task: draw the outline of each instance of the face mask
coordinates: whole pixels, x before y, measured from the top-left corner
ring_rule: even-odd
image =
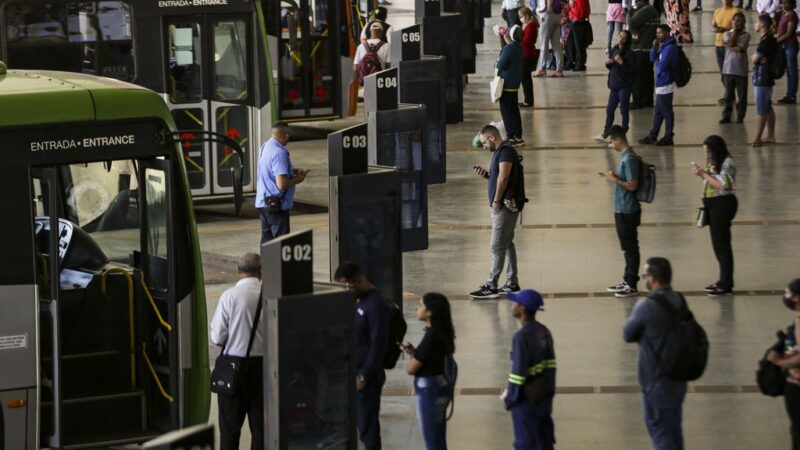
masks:
[[[797,303],[793,300],[793,296],[788,296],[790,297],[783,296],[782,299],[783,304],[789,309],[793,311],[797,311],[796,310]]]

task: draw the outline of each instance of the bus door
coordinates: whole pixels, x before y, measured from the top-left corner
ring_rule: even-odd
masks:
[[[233,170],[238,170],[238,161],[233,149],[223,144],[193,141],[196,132],[207,130],[225,135],[239,143],[244,152],[242,185],[245,191],[253,191],[253,151],[258,148],[258,140],[254,103],[251,55],[252,32],[248,15],[199,15],[166,17],[164,31],[168,48],[164,54],[166,58],[168,103],[179,130],[183,130],[183,146],[189,180],[193,195],[233,194]]]
[[[351,68],[340,69],[339,42],[339,7],[335,0],[269,0],[280,3],[280,19],[278,38],[278,90],[280,113],[281,118],[288,120],[342,115],[341,103],[343,71],[351,72]]]

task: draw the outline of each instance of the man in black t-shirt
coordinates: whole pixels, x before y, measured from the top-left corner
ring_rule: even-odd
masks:
[[[775,125],[775,115],[772,105],[772,90],[775,83],[772,66],[778,50],[778,44],[771,31],[773,23],[772,18],[767,15],[761,15],[756,24],[756,30],[761,36],[756,52],[752,57],[753,69],[753,82],[755,94],[755,103],[758,120],[756,135],[752,144],[753,147],[759,147],[765,143],[775,143],[774,129]],[[767,137],[762,140],[762,135],[765,125],[767,129]]]
[[[513,241],[515,225],[520,212],[513,212],[505,206],[504,202],[512,171],[513,164],[518,161],[518,155],[512,145],[503,140],[497,128],[491,125],[487,125],[481,130],[480,139],[484,149],[492,153],[489,172],[477,165],[473,167],[475,173],[488,181],[488,200],[490,205],[492,229],[490,244],[492,255],[492,266],[487,281],[475,291],[469,294],[472,299],[489,299],[520,290],[517,274],[517,259]],[[505,262],[507,266],[506,272],[507,278],[505,285],[499,288],[497,284]]]

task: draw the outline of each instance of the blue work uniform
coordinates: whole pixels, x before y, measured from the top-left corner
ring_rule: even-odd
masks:
[[[357,346],[355,352],[356,367],[358,372],[358,376],[364,377],[366,385],[363,390],[357,392],[356,403],[356,421],[360,439],[364,445],[365,450],[380,450],[382,446],[381,442],[379,418],[382,387],[386,379],[383,362],[387,350],[389,339],[389,308],[382,296],[374,289],[359,299],[356,309],[356,326]]]
[[[555,392],[555,384],[556,362],[552,337],[546,326],[533,320],[516,332],[513,338],[511,356],[511,366],[505,400],[506,408],[511,411],[514,434],[514,450],[553,450],[555,441],[554,428],[552,417],[552,396]],[[533,382],[543,398],[535,405],[526,394],[526,385],[530,396]]]

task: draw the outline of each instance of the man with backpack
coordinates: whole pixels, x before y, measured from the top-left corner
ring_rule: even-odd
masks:
[[[653,126],[648,135],[639,140],[640,144],[647,145],[654,144],[658,146],[670,146],[674,145],[673,138],[674,115],[673,108],[673,94],[677,90],[676,73],[679,69],[679,63],[680,59],[678,46],[674,37],[670,36],[670,27],[661,23],[657,28],[656,35],[650,54],[650,61],[655,64],[656,80],[656,86],[655,90],[656,96]],[[662,123],[666,121],[665,133],[662,138],[658,139]]]
[[[672,273],[669,261],[661,257],[654,257],[647,260],[644,277],[650,294],[647,298],[637,303],[623,329],[623,335],[625,342],[638,342],[638,376],[642,391],[642,401],[645,422],[654,450],[683,450],[682,422],[682,404],[686,393],[687,381],[668,376],[664,369],[664,362],[672,356],[665,354],[673,331],[673,319],[667,309],[680,310],[686,307],[684,298],[670,287]]]
[[[476,165],[472,168],[478,176],[488,180],[488,198],[490,205],[492,229],[490,244],[492,255],[492,266],[487,281],[475,291],[469,294],[472,299],[490,299],[520,290],[517,274],[517,261],[515,247],[513,242],[515,225],[528,198],[525,198],[523,170],[518,153],[508,141],[503,141],[498,128],[487,124],[480,132],[480,140],[483,148],[491,152],[492,156],[488,171]],[[498,281],[505,262],[507,278],[505,285],[498,288]]]
[[[625,267],[622,283],[606,288],[610,292],[614,292],[616,297],[620,298],[638,296],[637,284],[639,279],[638,272],[640,261],[640,255],[638,239],[638,227],[641,222],[641,208],[636,192],[639,186],[640,175],[640,159],[628,142],[625,131],[620,125],[613,125],[610,129],[608,135],[608,148],[621,153],[620,159],[615,171],[608,170],[604,173],[599,173],[610,183],[615,185],[614,201],[616,230],[625,259]]]
[[[512,313],[519,323],[520,328],[514,335],[512,342],[511,359],[511,370],[509,374],[507,387],[502,396],[506,410],[511,411],[514,434],[514,448],[518,450],[553,450],[555,441],[554,428],[552,417],[552,404],[555,393],[556,367],[553,338],[548,328],[536,320],[536,312],[544,309],[543,298],[536,290],[526,289],[516,293],[509,294],[508,299],[513,302]]]
[[[384,364],[389,342],[389,306],[375,287],[364,275],[359,266],[353,262],[347,261],[340,264],[334,275],[334,281],[351,285],[355,292],[357,300],[356,315],[356,325],[357,345],[355,351],[355,357],[357,373],[356,384],[357,393],[356,404],[356,422],[360,438],[366,450],[381,450],[381,442],[379,417],[382,388],[386,379]]]
[[[373,22],[370,26],[370,38],[358,46],[356,52],[354,59],[354,70],[358,79],[360,84],[363,85],[363,81],[366,76],[376,73],[389,67],[391,61],[390,50],[390,44],[382,39],[384,31],[383,26],[380,22]]]

